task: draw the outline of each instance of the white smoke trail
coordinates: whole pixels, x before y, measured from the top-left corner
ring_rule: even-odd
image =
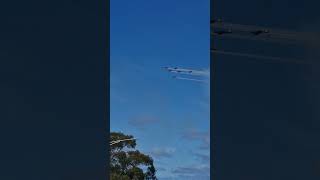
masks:
[[[207,83],[207,81],[205,80],[194,79],[190,78],[178,77],[174,77],[175,79],[186,80],[198,82]]]

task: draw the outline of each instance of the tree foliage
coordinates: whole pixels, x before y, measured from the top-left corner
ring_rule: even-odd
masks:
[[[129,141],[124,141],[110,146],[110,152],[111,156],[110,161],[110,179],[113,180],[155,180],[157,179],[155,175],[156,174],[156,170],[153,164],[153,159],[149,156],[142,153],[135,149],[136,145],[136,140]],[[134,136],[124,134],[119,132],[111,132],[110,137],[111,141],[121,140],[122,139],[130,139]]]

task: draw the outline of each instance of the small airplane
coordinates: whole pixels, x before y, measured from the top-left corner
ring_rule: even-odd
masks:
[[[210,72],[207,70],[199,70],[187,69],[175,67],[164,67],[166,70],[172,73],[182,74],[186,76],[185,77],[181,76],[173,76],[172,78],[181,80],[196,81],[194,82],[208,83],[208,80],[204,77],[210,77]],[[190,78],[187,76],[201,76],[205,78],[203,79],[202,77],[201,79],[195,78]]]
[[[166,69],[170,72],[175,72],[179,73],[182,72],[186,72],[186,71],[177,67],[172,68],[170,67],[163,67]],[[192,73],[192,70],[190,70],[189,73]]]

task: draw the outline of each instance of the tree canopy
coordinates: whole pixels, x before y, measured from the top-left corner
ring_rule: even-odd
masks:
[[[110,160],[110,179],[113,180],[157,180],[156,175],[156,170],[153,164],[153,159],[149,156],[142,153],[135,149],[136,145],[136,140],[135,139],[128,141],[124,141],[111,145],[110,150],[111,157]],[[130,139],[134,138],[133,136],[124,134],[119,132],[110,132],[110,140],[113,141],[125,139]]]

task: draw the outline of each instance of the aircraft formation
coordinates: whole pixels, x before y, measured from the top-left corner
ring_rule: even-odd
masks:
[[[211,32],[211,36],[219,38],[228,38],[239,39],[254,40],[275,43],[303,43],[310,42],[312,38],[311,34],[307,33],[290,31],[281,29],[269,28],[259,26],[249,25],[236,24],[232,23],[224,22],[220,19],[210,21]],[[276,63],[290,63],[306,65],[310,65],[312,63],[292,58],[290,58],[269,56],[236,52],[221,50],[214,47],[210,49],[211,53],[231,56],[244,57],[256,60],[262,61],[266,61]],[[164,67],[168,72],[176,74],[173,78],[181,80],[186,80],[205,83],[208,82],[204,79],[194,78],[196,77],[202,77],[209,76],[211,72],[204,70],[197,70],[184,68],[172,67]]]
[[[174,67],[164,67],[165,70],[171,73],[173,73],[176,75],[172,76],[174,79],[183,80],[193,81],[195,82],[205,83],[209,82],[205,79],[203,78],[211,76],[210,75],[210,72],[207,70],[198,70],[182,68]],[[194,77],[196,76],[197,78]]]

